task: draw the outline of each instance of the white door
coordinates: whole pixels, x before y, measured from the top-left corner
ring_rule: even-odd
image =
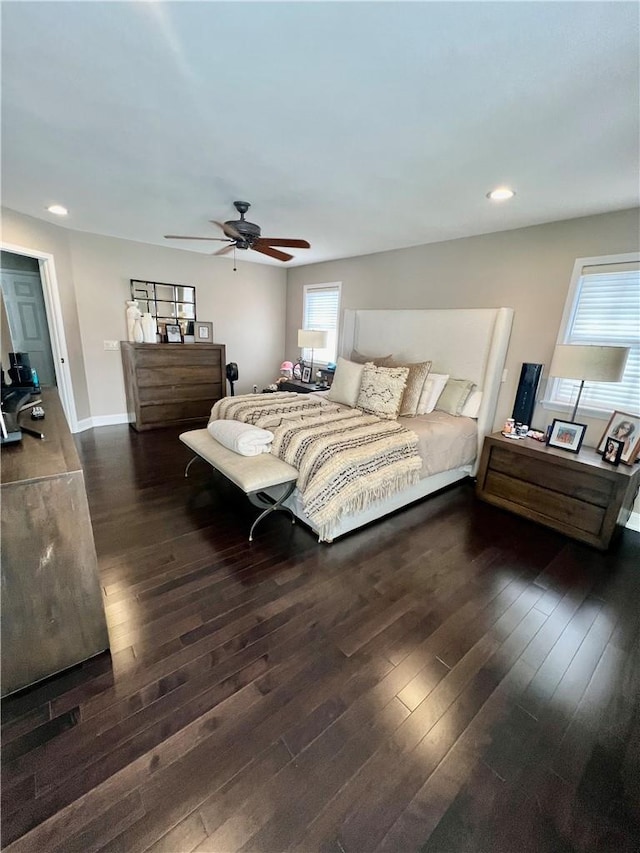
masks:
[[[12,351],[29,353],[31,366],[36,369],[41,386],[56,386],[56,378],[41,281],[39,273],[2,270],[1,278],[2,288],[12,340]]]

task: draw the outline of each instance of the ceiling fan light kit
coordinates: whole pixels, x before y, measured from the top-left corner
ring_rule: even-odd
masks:
[[[250,203],[243,201],[235,201],[234,206],[240,215],[240,219],[221,222],[214,220],[209,221],[219,227],[226,236],[224,238],[177,235],[165,235],[165,239],[209,240],[229,243],[229,245],[222,248],[212,254],[221,255],[225,254],[233,249],[252,250],[284,262],[291,260],[293,255],[277,250],[275,246],[291,248],[310,248],[309,242],[303,239],[285,238],[267,238],[261,236],[261,228],[256,224],[246,220],[245,215],[250,207]]]

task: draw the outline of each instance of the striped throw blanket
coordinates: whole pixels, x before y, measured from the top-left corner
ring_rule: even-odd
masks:
[[[422,461],[417,452],[417,435],[393,421],[385,420],[314,397],[292,393],[277,393],[222,398],[212,409],[211,420],[230,418],[271,430],[274,434],[271,452],[299,470],[297,484],[306,514],[318,529],[320,540],[332,538],[334,528],[342,515],[358,512],[417,482]]]

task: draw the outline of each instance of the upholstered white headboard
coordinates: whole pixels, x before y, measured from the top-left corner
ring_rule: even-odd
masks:
[[[414,361],[431,360],[433,372],[450,374],[452,378],[470,379],[484,392],[478,419],[479,442],[478,463],[483,436],[493,430],[495,413],[513,318],[513,308],[491,309],[345,310],[339,341],[339,353],[347,359],[354,348],[363,354],[380,355],[392,354],[396,359]]]

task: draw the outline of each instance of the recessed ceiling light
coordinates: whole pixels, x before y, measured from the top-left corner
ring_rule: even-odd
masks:
[[[62,205],[55,204],[48,207],[47,209],[50,213],[61,216],[65,216],[68,214],[68,210]]]
[[[507,187],[499,187],[487,193],[486,197],[494,201],[502,201],[507,200],[511,198],[515,195],[514,191]]]

